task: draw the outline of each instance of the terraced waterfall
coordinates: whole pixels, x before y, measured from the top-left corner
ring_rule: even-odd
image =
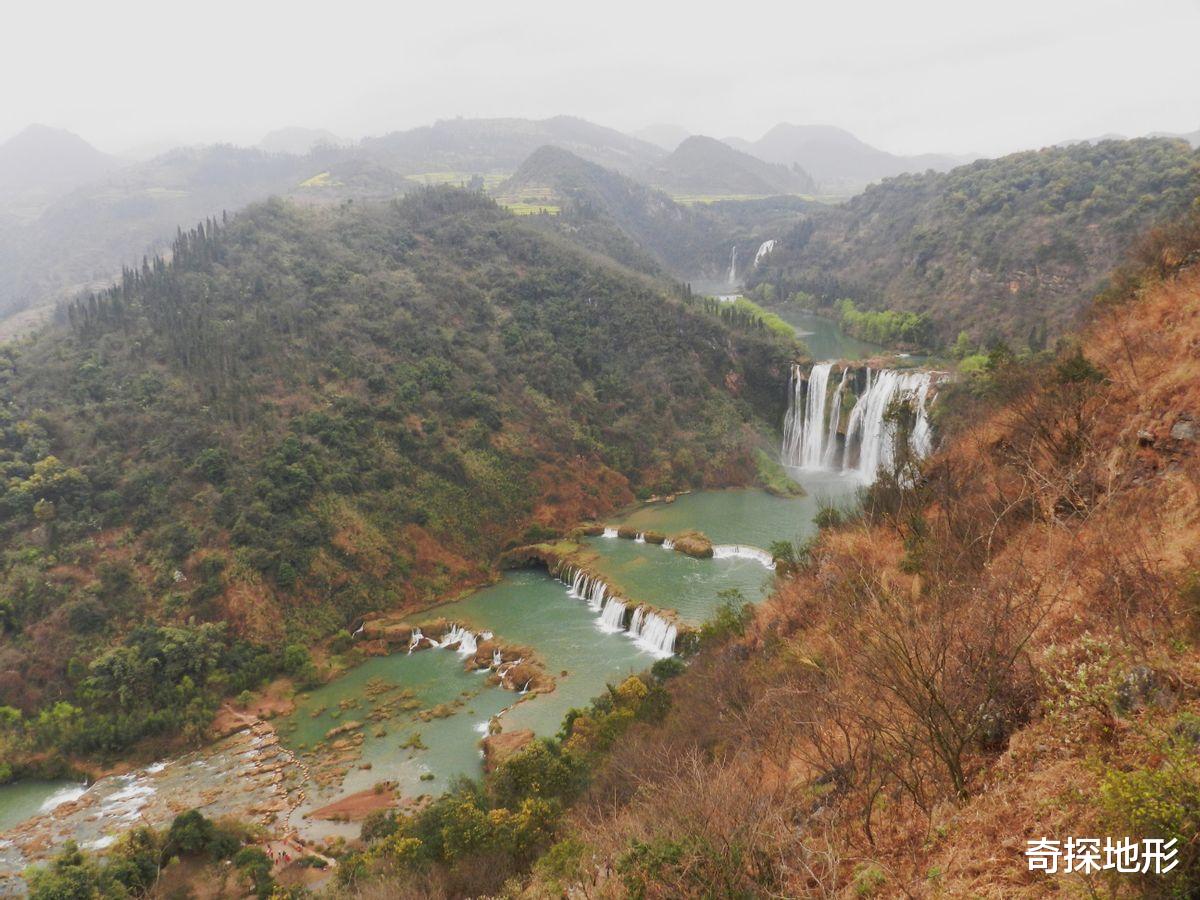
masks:
[[[772,589],[774,561],[767,549],[774,540],[802,541],[815,530],[814,518],[822,505],[851,503],[860,485],[893,460],[889,444],[895,429],[885,414],[897,398],[911,400],[915,414],[908,440],[914,453],[927,453],[931,441],[927,414],[936,378],[927,374],[823,363],[793,368],[782,456],[807,495],[781,498],[756,489],[702,491],[640,506],[579,542],[588,565],[512,571],[494,585],[412,616],[413,629],[384,656],[372,656],[342,676],[297,698],[296,711],[192,755],[148,768],[133,780],[108,779],[91,786],[31,781],[0,788],[0,830],[23,823],[20,842],[0,842],[0,877],[20,871],[39,841],[73,838],[90,847],[107,846],[128,823],[93,817],[132,790],[138,797],[137,815],[161,828],[170,822],[165,800],[177,795],[210,814],[245,811],[208,799],[207,765],[241,780],[239,803],[263,812],[264,825],[276,813],[307,836],[355,835],[359,826],[322,817],[322,807],[386,781],[405,797],[441,793],[459,776],[480,774],[479,738],[497,729],[554,734],[570,708],[584,706],[605,688],[679,650],[681,634],[709,619],[731,593],[758,602]],[[695,558],[675,548],[676,539],[694,528],[712,543],[710,558]],[[860,348],[818,321],[822,346],[851,358]],[[529,689],[526,670],[532,657],[553,690]],[[736,271],[736,248],[730,258],[731,273]]]

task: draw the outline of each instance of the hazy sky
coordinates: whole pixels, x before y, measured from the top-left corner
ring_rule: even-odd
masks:
[[[1108,132],[1189,131],[1200,128],[1200,0],[1008,0],[989,3],[949,0],[711,3],[544,0],[402,2],[237,0],[61,2],[7,3],[0,49],[0,140],[33,122],[68,128],[110,151],[163,140],[256,142],[267,130],[293,124],[320,126],[352,139],[456,116],[544,116],[567,112],[627,130],[658,122],[678,123],[694,132],[755,138],[778,121],[837,124],[886,149],[898,152],[978,150],[990,154]]]

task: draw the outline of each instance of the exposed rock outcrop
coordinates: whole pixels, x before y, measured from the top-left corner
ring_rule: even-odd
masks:
[[[489,735],[483,739],[484,765],[486,771],[492,771],[498,766],[522,750],[534,740],[535,735],[532,730],[520,730],[511,732],[503,732]]]
[[[674,537],[674,550],[696,558],[711,558],[713,554],[713,543],[706,535],[698,531],[686,531]]]

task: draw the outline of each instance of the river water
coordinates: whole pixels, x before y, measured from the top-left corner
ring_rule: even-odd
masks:
[[[608,684],[650,667],[655,658],[623,634],[604,633],[586,603],[568,596],[566,586],[537,569],[506,573],[499,583],[412,617],[415,622],[442,616],[476,631],[492,631],[503,644],[530,647],[557,683],[552,693],[524,696],[486,684],[486,674],[466,671],[461,656],[445,648],[372,658],[336,680],[300,697],[295,712],[275,723],[282,747],[294,754],[312,777],[291,823],[312,836],[357,833],[357,824],[316,823],[303,815],[344,795],[394,780],[405,797],[442,793],[459,775],[478,776],[481,771],[480,739],[495,716],[505,731],[530,729],[539,735],[554,735],[569,709],[584,706]],[[823,504],[853,504],[858,482],[829,473],[792,471],[808,495],[794,498],[776,497],[759,490],[706,491],[682,495],[670,503],[650,503],[606,523],[671,534],[692,529],[704,532],[717,544],[744,544],[766,549],[776,540],[802,541],[814,531],[813,518]],[[593,568],[609,580],[622,597],[675,611],[682,621],[696,626],[711,616],[726,591],[734,590],[750,602],[764,598],[775,576],[756,560],[739,558],[698,560],[654,545],[598,536],[586,542],[598,554]],[[778,313],[796,327],[815,358],[857,358],[878,353],[880,348],[844,336],[830,319],[785,310]],[[39,813],[51,799],[75,788],[68,783],[27,781],[0,787],[0,834]],[[356,721],[364,725],[336,732]]]

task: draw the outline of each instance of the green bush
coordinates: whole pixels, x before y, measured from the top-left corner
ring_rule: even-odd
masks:
[[[1195,838],[1200,832],[1200,760],[1195,743],[1184,733],[1161,748],[1162,761],[1158,766],[1137,768],[1126,771],[1111,769],[1102,775],[1099,792],[1101,804],[1116,829],[1137,839],[1150,838],[1174,839],[1178,841],[1179,865],[1168,877],[1171,885],[1181,887],[1200,883],[1200,847],[1196,847]]]

